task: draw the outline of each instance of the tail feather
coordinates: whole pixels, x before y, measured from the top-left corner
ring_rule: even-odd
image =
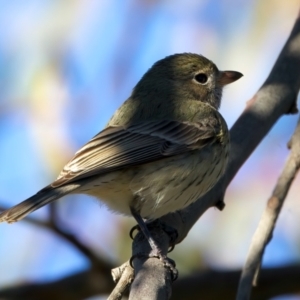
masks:
[[[18,221],[23,218],[30,213],[47,204],[58,199],[71,192],[79,186],[74,184],[74,185],[63,186],[57,188],[53,188],[49,186],[43,189],[36,194],[24,201],[16,205],[11,208],[0,213],[0,223],[3,222],[12,223]]]

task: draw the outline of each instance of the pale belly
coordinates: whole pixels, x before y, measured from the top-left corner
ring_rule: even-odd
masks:
[[[197,152],[187,154],[162,160],[136,167],[132,167],[126,170],[113,172],[94,180],[80,189],[80,192],[92,195],[100,199],[112,210],[126,215],[130,215],[130,206],[134,207],[140,214],[143,218],[152,219],[158,218],[168,213],[182,209],[195,201],[213,187],[223,173],[227,160],[227,153],[218,151],[208,152],[199,154],[198,150]]]

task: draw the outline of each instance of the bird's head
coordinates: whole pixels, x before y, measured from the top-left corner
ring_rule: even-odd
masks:
[[[237,80],[243,76],[241,73],[234,71],[219,71],[215,64],[203,56],[196,54],[186,53],[174,54],[156,62],[144,75],[133,90],[132,97],[144,97],[148,101],[157,97],[163,98],[163,101],[178,101],[178,99],[194,99],[211,105],[217,109],[219,108],[222,94],[222,90],[224,86]]]

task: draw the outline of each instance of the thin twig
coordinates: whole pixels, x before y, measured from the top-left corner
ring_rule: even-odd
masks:
[[[57,204],[56,202],[52,202],[49,206],[49,224],[51,229],[59,235],[63,237],[79,250],[79,251],[91,261],[91,263],[95,263],[96,266],[100,262],[101,264],[105,262],[98,261],[100,257],[96,256],[94,252],[84,244],[80,242],[80,241],[74,234],[68,233],[64,230],[63,230],[59,224],[60,224],[59,215],[57,211]]]
[[[68,233],[60,228],[57,221],[57,214],[55,206],[50,205],[50,216],[49,221],[44,221],[27,216],[24,219],[25,222],[44,228],[49,230],[55,233],[60,237],[64,239],[70,243],[86,257],[90,260],[92,264],[95,264],[95,267],[104,266],[108,269],[110,266],[99,257],[101,256],[96,256],[91,249],[90,249],[85,245],[78,240],[75,235]],[[0,206],[0,211],[3,211],[7,209],[6,207]]]
[[[113,288],[113,282],[109,275],[109,269],[105,270],[98,270],[90,269],[90,270],[78,272],[50,282],[31,283],[27,282],[0,290],[0,299],[4,299],[57,300],[73,300],[86,299],[96,295],[106,295],[110,293]],[[241,270],[206,270],[197,272],[181,278],[174,282],[173,287],[172,300],[193,300],[197,299],[214,300],[218,299],[227,300],[233,300],[235,295]],[[253,293],[252,300],[270,299],[280,295],[295,294],[300,292],[299,280],[300,276],[300,265],[290,265],[288,266],[262,269],[260,279],[264,283],[255,289]]]
[[[114,280],[117,284],[107,300],[120,300],[131,284],[134,278],[134,270],[130,265],[129,261],[127,261],[119,267],[112,270],[111,272]]]
[[[253,237],[246,263],[243,270],[239,285],[237,296],[237,300],[243,300],[250,299],[252,284],[256,285],[257,276],[265,249],[270,240],[271,240],[274,228],[285,199],[293,181],[300,167],[300,118],[296,129],[289,144],[291,151],[283,170],[278,180],[272,195],[269,199],[265,210],[262,216],[256,231]]]

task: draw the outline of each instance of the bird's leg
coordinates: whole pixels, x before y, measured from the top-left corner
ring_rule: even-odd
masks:
[[[149,244],[152,250],[152,254],[148,256],[151,257],[156,257],[160,259],[164,264],[164,266],[170,269],[172,273],[173,280],[176,280],[178,275],[178,270],[174,267],[176,266],[174,261],[168,258],[166,255],[162,254],[162,252],[160,248],[157,244],[155,240],[153,238],[146,224],[143,219],[140,215],[133,207],[130,208],[132,216],[134,217],[137,222],[140,229],[143,233]],[[136,257],[140,255],[136,255],[131,258],[131,262]]]
[[[139,227],[143,233],[147,240],[154,253],[158,255],[156,256],[160,256],[161,254],[161,250],[152,237],[150,232],[146,224],[143,219],[137,211],[132,208],[131,209],[131,213],[137,222]]]
[[[170,239],[170,247],[168,251],[168,253],[172,252],[174,250],[177,238],[178,238],[178,234],[177,230],[158,219],[156,219],[156,220],[148,222],[144,222],[145,225],[148,229],[149,227],[150,226],[155,227],[160,226],[163,231],[166,232]],[[139,231],[141,230],[139,225],[138,224],[134,226],[133,226],[130,231],[129,234],[132,240],[134,239],[134,232],[135,230]]]

